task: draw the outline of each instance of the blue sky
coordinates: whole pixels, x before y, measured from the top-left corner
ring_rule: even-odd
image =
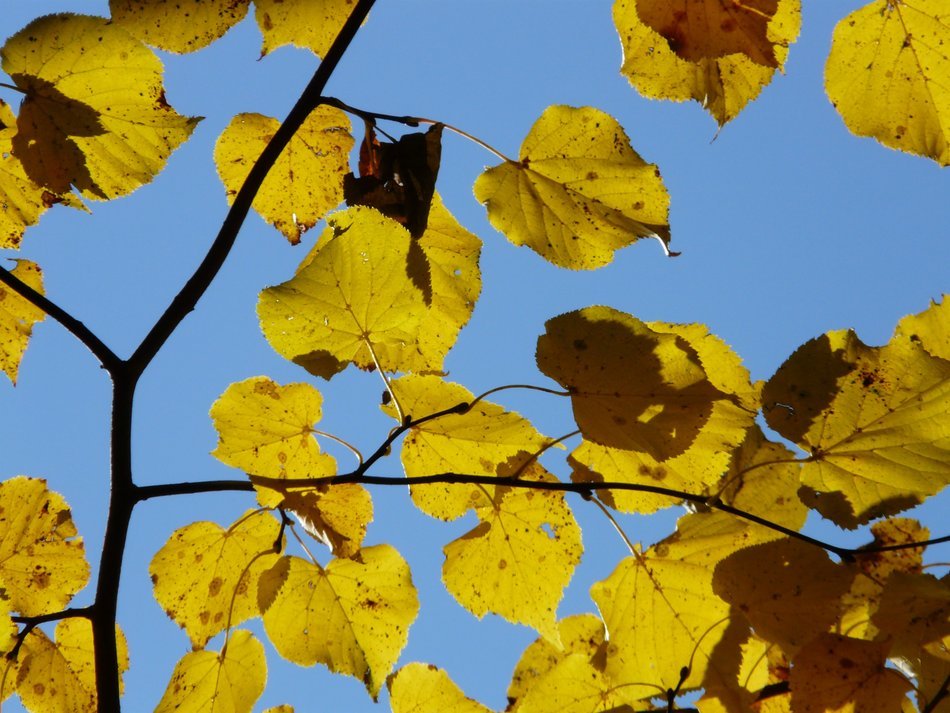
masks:
[[[451,377],[476,393],[504,383],[546,383],[534,365],[535,342],[549,317],[588,305],[607,304],[647,320],[703,323],[733,346],[757,380],[767,378],[800,343],[827,330],[852,327],[871,345],[886,341],[900,316],[920,311],[950,288],[950,176],[931,161],[896,152],[849,134],[822,91],[822,72],[834,23],[862,2],[805,3],[802,36],[792,48],[785,72],[721,132],[698,105],[645,100],[618,74],[621,52],[607,0],[380,0],[331,82],[327,92],[363,109],[428,117],[454,124],[513,156],[534,121],[549,104],[592,105],[616,117],[643,158],[658,164],[672,198],[670,222],[677,259],[667,259],[653,240],[622,250],[608,268],[586,274],[560,270],[494,232],[472,194],[472,181],[495,157],[458,137],[446,133],[438,188],[455,217],[483,239],[483,296],[446,365]],[[167,99],[182,113],[207,117],[154,183],[86,215],[55,208],[28,232],[20,254],[44,267],[48,295],[83,321],[120,355],[129,354],[202,258],[227,209],[211,158],[214,141],[233,115],[247,110],[283,117],[317,64],[301,50],[283,49],[258,62],[260,38],[250,19],[207,50],[184,58],[165,55]],[[273,352],[258,331],[255,309],[259,289],[288,279],[318,230],[296,248],[252,214],[217,281],[145,374],[136,400],[134,462],[137,483],[241,477],[208,455],[217,440],[207,410],[229,383],[263,373],[282,383],[310,379],[326,396],[322,427],[372,452],[391,424],[377,409],[382,386],[377,376],[350,371],[321,383]],[[89,353],[51,320],[37,328],[15,388],[0,382],[0,473],[44,477],[70,502],[94,567],[107,502],[109,383]],[[479,623],[453,601],[440,585],[441,547],[473,526],[472,520],[441,524],[413,509],[403,489],[375,489],[376,517],[367,541],[392,543],[408,558],[423,607],[401,662],[423,660],[445,668],[469,695],[496,709],[503,708],[510,672],[534,633],[490,616]],[[143,503],[135,512],[120,593],[120,621],[130,641],[132,669],[126,676],[127,711],[152,710],[189,641],[152,601],[147,562],[174,529],[200,518],[227,524],[254,503],[247,494],[215,494]],[[354,679],[285,665],[268,645],[270,683],[257,709],[290,702],[300,711],[379,711]],[[571,501],[583,529],[586,553],[559,613],[590,611],[589,584],[607,576],[626,550],[608,522],[593,509]],[[107,2],[6,0],[0,19],[0,36],[7,37],[40,13],[68,11],[107,15]],[[572,429],[567,402],[532,393],[497,399],[533,419],[540,430],[554,437]],[[669,532],[678,510],[655,517],[624,519],[629,537],[648,544]],[[846,545],[869,539],[815,523],[815,532]],[[940,503],[923,509],[938,536]],[[392,457],[374,472],[397,475],[399,463]],[[90,603],[92,592],[83,592],[76,604]]]

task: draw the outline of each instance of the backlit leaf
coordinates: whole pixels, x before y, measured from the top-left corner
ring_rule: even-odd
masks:
[[[525,245],[556,265],[572,269],[595,269],[611,262],[615,251],[645,237],[657,237],[666,246],[669,242],[668,208],[669,198],[657,168],[636,154],[621,126],[611,116],[591,107],[552,106],[545,110],[523,142],[518,161],[509,161],[485,171],[474,184],[476,198],[486,206],[490,223],[516,245]]]
[[[349,153],[354,143],[349,119],[341,110],[327,106],[319,106],[311,112],[272,166],[251,205],[269,223],[273,225],[293,244],[297,244],[303,234],[343,201],[342,175],[347,171]],[[234,117],[216,142],[214,158],[219,175],[226,188],[229,204],[233,201],[255,162],[280,126],[279,120],[258,114],[244,113]]]
[[[623,47],[623,61],[621,72],[640,93],[651,98],[683,101],[691,99],[700,102],[721,126],[734,118],[771,81],[776,68],[781,69],[787,57],[788,47],[798,36],[801,17],[800,0],[747,0],[741,3],[704,2],[700,0],[680,0],[668,3],[650,0],[651,6],[657,9],[661,17],[670,11],[683,13],[684,1],[690,6],[690,16],[702,7],[714,15],[740,12],[749,20],[753,14],[740,9],[763,6],[772,13],[763,38],[760,21],[755,20],[755,40],[750,45],[748,36],[733,43],[726,39],[732,33],[725,31],[731,24],[730,19],[711,35],[704,32],[686,32],[681,23],[670,28],[671,40],[678,34],[689,38],[690,55],[696,60],[684,59],[670,41],[642,20],[638,11],[647,0],[615,0],[613,18]],[[734,48],[735,52],[718,56],[700,56],[712,52],[717,54]],[[766,60],[765,64],[756,61],[755,57]]]
[[[941,302],[932,302],[928,309],[918,314],[907,316],[900,320],[894,334],[918,343],[931,355],[950,361],[950,299],[945,294]]]
[[[299,665],[307,666],[323,662],[331,671],[352,675],[363,682],[374,699],[407,641],[409,626],[418,613],[419,604],[408,566],[396,550],[385,544],[362,549],[360,560],[334,559],[325,568],[295,557],[282,557],[261,579],[259,598],[267,634],[281,656]]]
[[[795,713],[850,713],[857,710],[863,713],[892,713],[900,710],[906,694],[912,687],[911,683],[895,669],[886,666],[886,644],[858,640],[834,634],[823,634],[809,644],[795,657],[791,671],[790,686],[792,693],[792,706]]]
[[[926,647],[933,653],[941,652],[941,643],[950,639],[950,582],[919,572],[896,572],[887,579],[880,598],[879,606],[872,616],[872,623],[878,632],[878,639],[889,642],[889,656],[914,660],[920,657],[922,648]]]
[[[950,9],[943,0],[875,0],[844,18],[836,25],[825,70],[825,90],[848,127],[855,134],[874,137],[886,146],[931,158],[943,165],[950,165],[950,87],[945,80],[950,73]]]
[[[581,557],[581,533],[562,492],[500,487],[495,489],[491,500],[484,499],[474,508],[480,524],[444,548],[443,582],[448,590],[460,604],[480,618],[490,611],[511,622],[529,625],[551,641],[559,640],[555,611]],[[522,475],[527,480],[557,480],[534,462]]]
[[[725,3],[702,0],[636,0],[636,11],[641,20],[663,37],[678,56],[693,62],[741,53],[759,64],[771,67],[777,66],[774,47],[768,35],[768,26],[778,7],[778,0],[741,0]]]
[[[249,713],[264,689],[266,678],[266,660],[263,646],[249,631],[235,630],[230,635],[225,646],[220,653],[204,650],[189,652],[177,663],[169,684],[154,713],[172,713],[176,711],[206,711],[216,713]]]
[[[324,544],[338,557],[354,557],[360,550],[367,527],[373,518],[373,506],[370,494],[363,486],[353,483],[344,483],[301,491],[288,492],[280,505],[294,514],[308,534]]]
[[[92,624],[85,618],[70,618],[59,621],[55,630],[55,644],[40,630],[34,629],[24,642],[17,677],[17,691],[25,707],[30,710],[46,713],[72,713],[96,710],[96,689]],[[129,666],[128,650],[124,635],[116,628],[119,674],[125,672]]]
[[[258,313],[265,336],[277,352],[317,375],[328,379],[351,363],[363,369],[381,368],[387,371],[398,371],[402,367],[397,357],[406,346],[417,342],[419,326],[426,309],[422,293],[413,283],[406,269],[411,239],[405,228],[370,208],[357,206],[335,214],[327,220],[330,224],[314,250],[291,280],[263,291],[258,305]]]
[[[241,21],[247,13],[250,0],[109,0],[111,16],[114,22],[146,44],[176,53],[194,52],[205,47],[221,37],[234,25]]]
[[[586,655],[579,654],[568,654],[550,671],[533,683],[515,709],[519,713],[629,713],[636,710],[630,704],[657,693],[656,689],[634,683],[617,686],[608,673],[594,666]]]
[[[656,331],[634,317],[607,307],[591,307],[552,318],[546,324],[546,332],[538,339],[537,360],[539,369],[570,391],[575,419],[586,439],[605,446],[645,452],[657,461],[664,461],[685,452],[710,420],[717,402],[739,400],[718,389],[707,377],[700,355],[687,341],[675,334]]]
[[[916,342],[898,337],[880,348],[867,347],[851,332],[831,332],[800,347],[766,384],[763,394],[767,421],[771,427],[810,453],[802,468],[802,483],[811,490],[810,501],[825,516],[850,529],[873,518],[898,512],[918,503],[941,489],[950,478],[950,362],[929,356]]]
[[[44,312],[6,286],[0,284],[0,367],[12,382],[16,384],[19,365],[26,349],[35,324],[46,318]],[[43,293],[42,272],[37,264],[27,260],[17,260],[12,274],[41,294]]]
[[[250,618],[260,615],[257,599],[257,582],[262,572],[273,566],[277,558],[275,547],[279,531],[279,522],[268,512],[248,511],[226,530],[213,522],[196,522],[176,530],[152,559],[149,569],[156,600],[171,618],[187,632],[195,649],[203,648],[209,639],[227,627],[237,625]]]
[[[67,194],[73,185],[85,198],[104,200],[127,194],[150,180],[162,170],[171,152],[189,137],[199,119],[180,116],[166,102],[162,82],[162,65],[154,53],[118,26],[103,18],[66,14],[42,16],[11,37],[0,51],[3,68],[26,95],[20,109],[12,154],[20,161],[31,180],[55,194]]]
[[[64,608],[75,593],[85,586],[89,577],[89,566],[85,558],[82,538],[78,536],[69,508],[61,495],[47,489],[44,480],[19,476],[0,483],[0,530],[3,534],[0,544],[0,584],[9,602],[9,609],[25,616],[34,616],[56,612]]]
[[[442,713],[450,711],[454,713],[491,713],[489,709],[477,702],[466,697],[445,671],[434,666],[415,662],[406,665],[387,679],[391,708],[393,713]]]
[[[785,538],[742,549],[724,559],[716,567],[713,584],[716,594],[735,606],[746,616],[757,634],[778,644],[785,652],[792,654],[816,636],[829,630],[838,617],[839,600],[848,590],[852,576],[844,566],[833,563],[821,549],[794,539]]]
[[[655,686],[662,690],[677,687],[682,667],[693,664],[684,684],[687,688],[696,686],[702,681],[713,649],[722,636],[729,614],[729,605],[716,596],[712,588],[712,568],[703,562],[698,563],[660,555],[655,548],[623,559],[610,576],[592,586],[591,595],[602,615],[608,632],[607,675],[616,680]],[[656,695],[657,688],[650,688],[645,695]]]
[[[470,409],[431,420],[412,428],[403,440],[401,459],[407,477],[453,472],[481,475],[496,475],[500,464],[519,465],[548,442],[525,418],[486,400],[481,400]],[[473,394],[460,385],[432,376],[407,375],[393,382],[393,390],[405,414],[417,418],[473,402]],[[492,493],[494,489],[470,485],[448,485],[435,484],[412,486],[411,493],[415,505],[431,516],[450,521],[461,516],[469,509],[485,502],[485,492]],[[395,417],[395,409],[390,405],[383,409]]]
[[[594,614],[582,614],[567,617],[558,622],[558,645],[544,637],[540,637],[526,648],[516,665],[507,694],[508,701],[514,702],[513,710],[517,710],[518,703],[537,680],[554,669],[560,661],[573,654],[583,655],[591,659],[601,650],[605,640],[604,623]]]
[[[336,462],[330,455],[322,453],[314,436],[313,425],[322,418],[322,396],[315,388],[303,382],[282,386],[265,377],[253,377],[230,385],[212,407],[210,413],[219,436],[218,446],[211,454],[223,462],[253,475],[288,479],[316,477],[336,474]],[[282,492],[257,484],[258,500],[263,507],[277,507],[283,498]]]
[[[353,0],[254,0],[256,20],[263,36],[262,55],[267,55],[275,49],[288,44],[312,50],[317,55],[323,58],[354,7]]]

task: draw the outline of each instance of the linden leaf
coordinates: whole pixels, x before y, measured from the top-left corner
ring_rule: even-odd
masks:
[[[189,53],[203,48],[220,38],[233,26],[242,20],[247,12],[251,0],[109,0],[112,21],[146,44],[176,53]]]
[[[929,356],[916,342],[898,337],[882,348],[867,347],[851,332],[831,332],[800,347],[764,386],[763,399],[767,405],[766,418],[770,426],[811,453],[802,470],[802,483],[813,492],[809,497],[820,512],[840,525],[852,528],[880,516],[896,513],[919,503],[942,488],[950,478],[950,362]]]
[[[615,251],[647,236],[660,239],[666,251],[670,238],[668,219],[669,197],[656,166],[646,163],[632,148],[622,128],[611,116],[591,107],[552,106],[545,110],[523,142],[518,159],[486,170],[474,183],[475,197],[486,206],[490,223],[516,245],[526,245],[555,265],[572,269],[595,269],[611,262]]]
[[[903,337],[919,344],[931,355],[950,361],[950,300],[945,294],[941,302],[932,302],[928,309],[916,315],[909,315],[900,320],[895,330],[895,336]]]
[[[172,713],[176,711],[213,711],[217,713],[250,713],[254,704],[263,692],[266,679],[266,660],[263,646],[249,631],[236,630],[231,632],[226,644],[220,653],[205,650],[189,652],[176,665],[170,681],[154,713]]]
[[[263,36],[262,57],[280,46],[289,45],[309,49],[322,58],[330,48],[353,9],[353,0],[254,0],[256,20]]]
[[[361,549],[361,560],[333,559],[326,568],[295,557],[284,556],[262,577],[258,595],[267,635],[281,656],[299,665],[308,666],[318,662],[325,664],[331,671],[347,674],[363,681],[371,695],[375,698],[407,641],[409,626],[418,613],[419,604],[408,566],[396,550],[386,544]]]
[[[415,662],[404,666],[386,680],[389,693],[392,713],[443,713],[449,711],[453,713],[491,713],[490,709],[465,696],[445,671],[434,666]]]
[[[21,162],[12,155],[13,139],[17,131],[16,118],[8,104],[0,98],[0,248],[18,249],[21,243],[25,228],[36,223],[41,215],[54,203],[61,202],[61,198],[35,184],[27,175]]]
[[[64,608],[75,593],[85,586],[89,577],[89,566],[85,558],[82,538],[78,536],[69,508],[60,494],[47,490],[45,480],[19,476],[0,483],[0,531],[3,535],[0,545],[0,586],[9,602],[9,609],[25,616],[35,616],[55,612]]]
[[[778,644],[785,652],[792,654],[816,636],[828,630],[838,617],[840,598],[847,592],[851,582],[851,576],[846,567],[832,562],[822,550],[797,540],[786,538],[742,549],[724,559],[716,567],[712,585],[715,593],[739,609],[747,618],[758,635]]]
[[[507,693],[508,701],[514,704],[508,709],[517,711],[521,700],[536,681],[550,672],[565,658],[573,654],[583,655],[591,659],[600,652],[605,640],[604,623],[594,614],[582,614],[567,617],[558,622],[558,636],[559,646],[546,638],[542,637],[536,640],[525,649],[515,667]]]
[[[653,548],[645,553],[638,553],[621,561],[609,578],[591,586],[591,595],[602,615],[608,634],[607,663],[605,673],[614,680],[644,684],[645,696],[656,695],[657,690],[675,689],[679,684],[681,671],[686,663],[691,663],[690,671],[682,686],[687,689],[698,686],[703,679],[714,649],[721,637],[729,616],[729,605],[716,596],[712,588],[712,569],[705,563],[663,556],[661,548]]]
[[[275,563],[279,524],[270,513],[251,510],[246,513],[226,530],[213,522],[196,522],[176,530],[152,559],[149,568],[156,600],[172,620],[186,631],[195,649],[203,648],[209,639],[221,631],[260,614],[256,597],[258,577]]]
[[[800,0],[745,0],[731,3],[688,0],[666,3],[652,0],[616,0],[613,9],[613,17],[623,48],[622,73],[640,94],[651,98],[681,101],[692,99],[701,103],[721,126],[731,120],[771,81],[776,68],[781,69],[787,57],[788,47],[797,38],[801,20]],[[690,31],[677,20],[676,12],[692,23],[693,14],[719,17],[721,21],[711,32]],[[663,29],[663,17],[671,19],[673,23],[666,26],[669,39],[641,19],[640,9],[647,6],[652,10],[651,19]],[[763,35],[763,18],[753,8],[764,8],[769,16]],[[738,32],[740,25],[753,25],[751,36]],[[678,52],[688,52],[691,57],[684,59]],[[684,2],[689,3],[689,12],[683,10]],[[736,50],[729,54],[721,54],[732,49]]]
[[[162,170],[171,152],[189,137],[199,119],[180,116],[166,103],[162,82],[162,65],[154,53],[118,26],[103,18],[59,13],[38,18],[8,40],[0,52],[3,69],[26,96],[22,104],[13,141],[13,156],[19,159],[31,181],[58,195],[67,194],[73,185],[85,198],[104,200],[126,194],[148,182]]]
[[[941,649],[940,644],[950,638],[950,584],[946,581],[918,572],[895,572],[887,579],[880,597],[880,604],[872,616],[872,623],[878,632],[877,640],[884,640],[889,643],[888,656],[908,659],[912,661],[919,658],[923,647]]]
[[[336,557],[354,557],[359,553],[367,527],[373,518],[373,505],[369,492],[359,484],[347,483],[321,487],[304,492],[296,491],[288,492],[280,505],[295,515],[307,533],[327,546]]]
[[[381,368],[386,371],[397,371],[402,367],[397,357],[406,346],[417,342],[418,329],[426,308],[422,294],[406,272],[411,239],[405,228],[370,208],[357,206],[335,214],[328,220],[330,226],[292,279],[262,292],[258,306],[258,313],[265,336],[276,351],[316,375],[329,378],[351,363],[363,369]]]
[[[795,713],[848,713],[855,710],[864,713],[892,713],[901,709],[906,694],[914,686],[896,670],[886,666],[887,645],[863,641],[835,634],[826,633],[813,640],[794,659],[789,683],[792,694],[792,707]]]
[[[585,654],[568,654],[552,670],[535,681],[514,709],[520,713],[630,713],[637,710],[630,705],[641,699],[656,695],[658,691],[654,687],[641,686],[636,683],[617,685],[611,676],[595,666]]]
[[[341,110],[327,106],[320,106],[313,110],[278,157],[253,200],[252,206],[267,222],[272,224],[293,244],[299,243],[301,236],[343,200],[342,176],[347,170],[349,153],[354,144],[349,118]],[[232,203],[255,162],[280,126],[279,120],[258,114],[244,113],[234,117],[216,142],[214,158],[218,173],[227,190],[228,203]]]
[[[5,285],[0,285],[0,367],[15,386],[19,367],[35,324],[45,319],[45,313]],[[43,295],[42,272],[37,264],[27,260],[16,260],[16,266],[12,271],[13,275],[38,292]]]
[[[419,476],[453,472],[481,475],[496,475],[501,464],[518,464],[550,442],[524,418],[486,400],[480,400],[474,405],[412,427],[402,443],[401,460],[407,476]],[[392,382],[392,388],[404,414],[415,419],[472,403],[474,395],[460,385],[432,376],[408,375]],[[494,490],[473,485],[453,485],[433,484],[411,486],[411,493],[414,504],[429,515],[445,520],[457,519],[470,508],[482,503]],[[389,415],[396,416],[395,408],[391,405],[383,408]]]
[[[828,96],[839,112],[850,131],[858,135],[874,137],[886,146],[933,159],[942,165],[950,165],[950,88],[944,79],[950,75],[950,11],[943,0],[876,0],[850,14],[838,23],[833,34],[832,45],[825,69],[825,85]]]
[[[707,377],[700,355],[687,341],[673,333],[656,331],[634,317],[607,307],[591,307],[552,318],[546,324],[546,333],[538,339],[537,360],[539,369],[570,392],[576,422],[586,439],[605,446],[644,452],[659,462],[686,452],[710,419],[718,402],[739,400],[721,391]],[[729,424],[735,443],[741,442],[741,429],[736,429],[735,415],[722,416]]]
[[[48,713],[71,713],[96,710],[97,701],[92,627],[89,620],[81,618],[68,618],[60,621],[55,628],[55,644],[40,629],[34,629],[24,642],[17,674],[17,691],[26,709]],[[121,674],[128,670],[129,664],[127,644],[123,633],[116,626],[116,635],[121,691],[122,685]]]
[[[450,593],[465,608],[479,618],[490,612],[511,622],[524,624],[535,629],[544,637],[558,642],[556,609],[582,554],[581,533],[562,492],[503,487],[497,487],[490,502],[481,502],[475,509],[480,522],[476,527],[444,547],[443,582]],[[554,477],[535,462],[520,475],[527,480],[557,481]]]
[[[774,68],[778,66],[773,44],[768,35],[768,26],[778,7],[778,0],[739,0],[730,3],[708,2],[704,0],[636,0],[637,13],[642,21],[666,39],[669,46],[678,56],[693,62],[741,53],[759,64]]]
[[[282,704],[277,706],[268,708],[263,711],[263,713],[294,713],[294,707],[288,704]]]
[[[305,382],[282,386],[261,375],[232,384],[212,406],[210,413],[219,436],[219,442],[212,454],[223,462],[253,475],[283,479],[308,478],[336,474],[336,463],[332,456],[322,453],[314,436],[313,424],[322,418],[322,395],[313,387]],[[277,507],[284,497],[283,492],[255,483],[259,503],[264,507]]]

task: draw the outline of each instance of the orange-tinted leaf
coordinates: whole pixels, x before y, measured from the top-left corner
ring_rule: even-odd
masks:
[[[486,206],[490,223],[516,245],[525,245],[556,265],[573,269],[595,269],[611,262],[615,251],[645,237],[657,237],[666,248],[669,242],[668,208],[669,198],[657,168],[643,160],[632,147],[621,126],[611,116],[591,107],[552,106],[545,110],[523,142],[518,161],[509,161],[487,170],[475,181],[475,197]]]
[[[299,243],[301,236],[343,200],[342,177],[348,167],[348,156],[353,144],[350,121],[342,111],[328,106],[319,106],[311,112],[277,159],[254,198],[253,207],[268,223],[273,225],[293,244]],[[258,114],[244,113],[234,117],[216,142],[214,158],[218,173],[226,188],[229,204],[233,201],[254,164],[279,127],[279,120]]]
[[[771,80],[777,68],[781,69],[787,57],[788,47],[798,35],[801,18],[800,0],[745,0],[741,3],[698,0],[677,0],[667,3],[657,0],[648,0],[661,19],[672,11],[683,12],[684,2],[690,5],[689,18],[697,9],[706,8],[708,17],[717,16],[726,21],[725,26],[713,27],[713,33],[694,32],[674,22],[667,33],[674,39],[678,36],[688,40],[689,51],[695,56],[695,62],[683,58],[663,35],[641,19],[638,8],[647,4],[647,0],[615,0],[613,18],[623,47],[623,61],[621,72],[640,93],[647,97],[680,101],[691,99],[701,103],[721,126],[734,118]],[[743,23],[750,20],[754,27],[753,36],[731,41],[730,36],[739,37],[739,33],[725,31],[734,22],[738,31],[740,15]],[[763,35],[761,22],[743,9],[755,6],[772,11]],[[734,48],[735,52],[718,56],[701,56],[703,52],[719,53]]]
[[[167,103],[162,85],[162,66],[155,54],[123,29],[103,18],[66,14],[42,16],[11,37],[0,51],[3,69],[25,94],[13,140],[13,155],[21,162],[30,180],[57,195],[67,194],[73,185],[85,198],[104,200],[126,194],[151,180],[163,168],[171,152],[189,137],[199,119],[179,116]]]
[[[260,615],[257,599],[257,583],[261,573],[273,566],[277,558],[275,550],[279,528],[277,520],[267,512],[248,511],[226,530],[213,522],[196,522],[176,530],[153,558],[149,567],[156,600],[171,618],[187,632],[195,649],[203,648],[211,637],[228,627]]]
[[[0,367],[12,382],[16,384],[18,369],[32,333],[33,326],[45,318],[45,313],[5,285],[0,285]],[[27,260],[17,260],[12,274],[39,293],[43,294],[42,272],[37,264]]]
[[[84,587],[89,577],[89,566],[85,558],[82,538],[78,536],[69,508],[61,495],[47,489],[45,481],[19,476],[0,483],[0,531],[3,535],[0,545],[0,583],[10,610],[28,616],[47,614],[63,609],[75,593]]]
[[[906,694],[912,687],[911,683],[895,669],[886,666],[886,645],[853,639],[835,634],[823,634],[804,647],[793,662],[790,681],[793,710],[797,713],[849,713],[856,710],[865,713],[893,713],[901,709]]]

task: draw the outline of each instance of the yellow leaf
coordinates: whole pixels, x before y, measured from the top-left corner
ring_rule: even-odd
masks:
[[[409,270],[415,284],[423,290],[428,307],[420,323],[415,343],[408,343],[400,349],[398,345],[391,346],[393,359],[399,363],[401,371],[411,371],[415,373],[440,372],[446,355],[454,344],[461,329],[470,318],[481,289],[481,277],[478,263],[481,247],[481,240],[461,226],[445,207],[436,193],[431,203],[426,230],[418,241],[414,241],[409,254]],[[422,256],[417,256],[416,245],[421,249]]]
[[[920,658],[922,648],[927,647],[933,653],[939,652],[941,641],[950,637],[950,583],[945,579],[938,579],[928,574],[895,572],[887,579],[880,597],[880,604],[872,617],[872,623],[878,632],[878,640],[886,640],[889,645],[888,656],[904,658],[913,661]]]
[[[255,0],[255,17],[263,36],[262,57],[280,46],[289,45],[310,49],[320,57],[324,57],[353,8],[353,0]]]
[[[712,588],[712,570],[708,565],[660,555],[658,548],[623,559],[610,576],[592,586],[591,595],[602,615],[608,632],[608,644],[606,674],[616,681],[642,684],[646,697],[677,686],[682,668],[691,663],[690,672],[684,683],[685,688],[696,687],[702,681],[714,649],[721,638],[729,615],[729,605],[716,596]]]
[[[146,44],[171,52],[182,53],[194,52],[205,47],[221,37],[233,26],[242,20],[247,12],[251,0],[109,0],[112,21]]]
[[[397,357],[407,345],[416,343],[419,327],[426,308],[421,291],[414,285],[406,271],[411,238],[405,228],[371,208],[357,206],[334,214],[314,251],[291,280],[263,291],[258,305],[258,313],[265,336],[277,352],[320,377],[329,378],[351,363],[363,369],[380,368],[388,372],[402,369]]]
[[[283,704],[273,707],[268,708],[262,713],[294,713],[294,707],[288,704]]]
[[[772,80],[776,66],[781,69],[787,57],[788,47],[798,36],[801,17],[800,0],[778,0],[766,30],[765,39],[772,47],[774,63],[761,64],[742,51],[715,57],[697,57],[695,62],[678,56],[668,40],[641,19],[637,11],[645,0],[616,0],[613,10],[613,18],[623,47],[623,61],[621,72],[640,93],[646,97],[679,101],[692,100],[699,101],[721,126],[734,118]],[[707,7],[712,5],[715,12],[723,12],[726,3],[704,3]],[[731,3],[732,10],[750,5]],[[760,55],[767,51],[761,44]],[[704,36],[696,32],[694,40]],[[721,43],[717,51],[727,49]],[[726,34],[716,32],[720,39]],[[660,3],[653,0],[658,8]]]
[[[840,598],[847,592],[851,582],[851,573],[842,565],[833,563],[823,551],[811,545],[788,537],[739,550],[723,560],[716,567],[713,582],[714,592],[742,612],[759,636],[776,643],[787,653],[793,654],[816,636],[829,630],[838,617]]]
[[[26,639],[21,653],[17,681],[17,691],[25,707],[30,710],[46,713],[72,713],[96,710],[96,685],[92,628],[89,620],[80,618],[61,619],[55,630],[55,644],[41,630],[35,629]],[[129,667],[127,644],[123,633],[116,627],[119,673],[124,673]]]
[[[168,686],[154,713],[172,713],[176,711],[212,711],[216,713],[249,713],[264,689],[266,678],[266,662],[263,645],[247,630],[232,631],[225,646],[220,653],[202,650],[188,653],[177,663]]]
[[[330,455],[322,453],[314,436],[313,425],[322,418],[322,396],[315,388],[303,382],[282,386],[262,375],[231,384],[212,406],[210,413],[219,436],[219,442],[212,454],[223,462],[253,475],[285,479],[296,479],[336,474],[336,462]],[[282,492],[256,484],[259,503],[264,507],[277,507],[283,498]]]
[[[516,245],[525,245],[556,265],[572,269],[595,269],[611,262],[615,251],[643,237],[657,237],[666,248],[670,239],[668,220],[669,197],[656,166],[646,163],[632,148],[622,128],[611,116],[591,107],[552,106],[545,110],[523,142],[518,161],[509,161],[485,171],[474,183],[475,197],[486,206],[490,223]]]
[[[45,320],[45,313],[4,285],[0,285],[0,366],[13,383],[16,384],[19,365],[26,349],[35,323]],[[12,274],[43,295],[42,272],[37,264],[27,260],[17,260]]]
[[[18,249],[21,243],[25,228],[36,223],[39,218],[52,203],[57,202],[57,197],[31,181],[19,160],[12,156],[12,140],[17,131],[16,118],[8,104],[0,98],[0,248]]]
[[[636,0],[636,11],[642,21],[662,36],[678,57],[694,62],[741,53],[759,64],[774,68],[778,66],[773,44],[768,34],[768,26],[778,7],[778,0],[742,0],[730,3],[707,2],[703,0]]]
[[[480,618],[490,611],[511,622],[525,624],[554,642],[559,641],[555,611],[581,557],[581,533],[562,492],[498,487],[490,501],[483,500],[475,509],[480,522],[476,527],[444,548],[443,582],[448,590],[461,605]],[[556,481],[554,477],[534,462],[523,474],[525,480]]]
[[[527,691],[515,709],[519,713],[627,713],[638,709],[631,706],[635,701],[658,694],[657,689],[639,685],[635,682],[617,686],[609,674],[594,666],[587,655],[573,653],[566,656],[550,671],[538,678]]]
[[[20,110],[17,133],[13,138],[13,155],[21,161],[30,180],[56,194],[67,194],[73,185],[85,198],[104,200],[126,194],[151,180],[163,167],[172,151],[188,138],[199,120],[178,115],[166,102],[162,85],[162,65],[154,53],[120,27],[103,18],[66,14],[41,16],[9,39],[0,52],[3,69],[26,95]]]
[[[950,88],[944,79],[950,75],[950,10],[943,0],[876,0],[848,15],[836,25],[825,70],[825,85],[828,96],[838,110],[849,130],[858,135],[874,137],[886,146],[931,158],[943,165],[950,165]]]
[[[516,665],[507,693],[508,700],[514,703],[513,710],[518,710],[517,705],[536,681],[555,668],[560,661],[572,654],[579,654],[592,658],[600,651],[605,639],[604,623],[595,615],[589,613],[567,617],[558,622],[558,634],[559,646],[543,637],[536,640],[526,648]]]
[[[898,324],[895,331],[895,336],[899,336],[918,343],[931,355],[950,361],[950,299],[945,294],[941,302],[932,302],[928,309],[918,314],[905,316]]]
[[[907,509],[940,490],[950,479],[950,362],[929,356],[916,342],[897,337],[884,347],[869,348],[850,332],[832,332],[800,347],[765,385],[763,395],[768,425],[810,453],[802,468],[802,482],[811,492],[807,501],[839,525],[853,528],[874,518]]]
[[[710,419],[717,403],[738,401],[737,397],[722,392],[707,377],[701,357],[687,341],[675,334],[656,331],[634,317],[607,307],[592,307],[554,317],[546,323],[546,333],[538,339],[537,360],[539,369],[570,391],[576,421],[586,439],[605,446],[644,452],[659,462],[686,452]],[[741,441],[741,429],[737,429],[733,415],[725,417],[736,445]],[[751,417],[742,417],[751,424]]]
[[[359,484],[349,483],[321,487],[305,491],[291,491],[284,496],[281,507],[291,511],[310,535],[327,546],[336,557],[355,557],[360,550],[367,527],[373,518],[373,505],[369,492]]]
[[[305,667],[320,661],[332,671],[352,675],[363,682],[374,699],[407,641],[409,626],[418,613],[419,604],[408,566],[396,550],[386,544],[361,549],[361,560],[333,559],[326,568],[295,557],[282,557],[261,579],[259,598],[268,637],[282,657]]]
[[[794,659],[790,680],[793,710],[798,713],[893,713],[901,709],[906,694],[912,687],[911,683],[895,669],[886,666],[886,644],[857,640],[834,634],[824,634],[809,643]]]
[[[354,144],[349,118],[341,110],[327,106],[320,106],[313,110],[278,157],[253,200],[253,208],[269,223],[273,225],[293,244],[299,243],[301,236],[343,200],[343,177],[348,167],[348,156]],[[218,139],[215,147],[214,158],[218,173],[227,190],[228,203],[232,203],[255,162],[280,126],[279,120],[258,114],[246,113],[235,116]]]
[[[410,429],[403,442],[401,460],[407,476],[421,476],[451,472],[481,475],[496,475],[499,466],[505,464],[517,466],[549,442],[523,417],[486,400],[481,400],[470,409],[431,420]],[[392,387],[405,415],[418,418],[473,402],[473,394],[460,385],[432,376],[407,375],[393,382]],[[435,485],[412,485],[411,494],[415,505],[431,516],[446,520],[458,518],[470,508],[483,503],[494,489],[473,485]],[[395,417],[395,409],[390,405],[383,410]]]
[[[60,494],[47,490],[45,480],[19,476],[0,483],[0,532],[4,533],[0,545],[0,584],[9,602],[9,609],[25,616],[34,616],[51,613],[63,609],[75,593],[85,586],[89,577],[89,566],[85,559],[82,538],[78,537],[68,506]]]
[[[210,638],[221,631],[260,614],[256,597],[258,579],[277,559],[275,548],[280,524],[267,512],[248,511],[226,530],[213,522],[196,522],[175,531],[153,558],[149,568],[155,598],[171,619],[185,629],[195,649],[202,648]]]
[[[434,666],[420,663],[409,663],[387,679],[392,713],[491,713],[490,709],[465,696],[445,671]]]

